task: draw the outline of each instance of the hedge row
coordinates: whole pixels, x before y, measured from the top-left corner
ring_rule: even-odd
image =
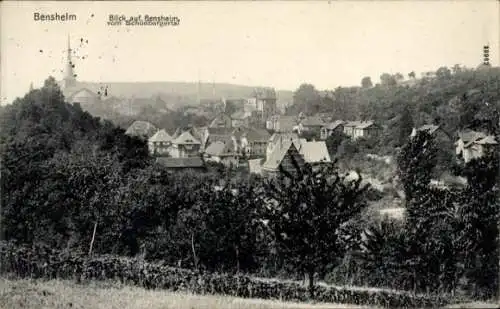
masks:
[[[186,291],[202,294],[216,294],[267,299],[279,299],[285,301],[305,301],[309,299],[307,288],[296,283],[284,282],[268,282],[252,279],[246,276],[235,276],[223,274],[205,273],[190,270],[175,268],[157,263],[149,263],[136,259],[113,256],[104,256],[89,258],[85,255],[80,253],[72,254],[64,253],[45,246],[23,247],[10,243],[0,242],[0,272],[13,274],[20,277],[51,279],[71,279],[79,282],[89,280],[116,280],[123,283],[151,289],[167,289],[177,291]],[[315,292],[315,301],[337,303],[347,303],[361,305],[373,305],[394,308],[435,307],[446,305],[445,299],[423,296],[416,296],[405,293],[400,293],[385,291],[353,290],[321,286],[317,286]]]

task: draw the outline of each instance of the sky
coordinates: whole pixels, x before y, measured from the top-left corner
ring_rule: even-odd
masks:
[[[74,53],[75,72],[78,80],[91,82],[154,81],[218,82],[256,86],[270,86],[279,89],[296,90],[301,83],[311,83],[321,90],[345,86],[359,85],[363,76],[369,76],[377,83],[381,74],[401,72],[405,76],[412,71],[419,73],[457,64],[475,67],[482,61],[483,44],[490,43],[490,63],[495,66],[499,64],[500,10],[498,1],[482,0],[478,1],[323,1],[181,2],[104,2],[83,2],[5,1],[0,3],[0,25],[1,103],[9,102],[28,91],[31,82],[38,88],[50,74],[60,81],[64,66],[68,34]],[[181,22],[176,26],[112,26],[107,24],[110,13],[129,16],[146,15],[178,17]],[[76,21],[34,21],[34,13],[49,14],[76,14]]]

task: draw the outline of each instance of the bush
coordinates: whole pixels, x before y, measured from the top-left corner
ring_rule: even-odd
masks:
[[[230,296],[270,299],[279,299],[285,301],[304,301],[308,299],[308,293],[307,288],[296,283],[273,281],[267,281],[251,278],[247,276],[233,276],[225,274],[207,273],[170,267],[164,265],[160,263],[148,263],[138,259],[126,258],[114,256],[87,257],[84,253],[63,253],[46,246],[21,247],[11,243],[1,242],[0,247],[0,273],[24,277],[48,279],[71,279],[79,281],[96,280],[117,280],[123,283],[139,286],[150,289],[167,289],[175,291],[186,291],[203,294],[222,294]],[[315,286],[315,300],[321,302],[344,303],[390,307],[426,307],[441,306],[447,303],[445,299],[426,296],[417,296],[407,293],[382,290],[352,289],[321,286]]]

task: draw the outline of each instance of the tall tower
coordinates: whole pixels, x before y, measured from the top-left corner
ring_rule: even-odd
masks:
[[[63,79],[63,89],[71,88],[72,87],[76,86],[76,79],[73,68],[73,64],[71,58],[71,54],[70,37],[68,34],[67,47],[67,55],[66,62]]]

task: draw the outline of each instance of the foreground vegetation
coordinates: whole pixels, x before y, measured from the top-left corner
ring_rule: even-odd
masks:
[[[34,308],[39,309],[62,309],[72,308],[79,309],[83,308],[102,309],[222,309],[348,309],[377,308],[373,307],[339,304],[314,304],[286,302],[256,299],[246,299],[227,296],[198,295],[189,293],[151,290],[123,285],[116,282],[111,283],[105,282],[91,282],[84,285],[80,285],[70,281],[54,280],[47,281],[37,280],[15,280],[0,278],[0,309]]]
[[[201,294],[212,294],[265,299],[277,299],[285,301],[302,301],[313,300],[325,303],[345,303],[350,304],[380,306],[392,308],[406,308],[438,306],[446,303],[445,299],[441,297],[420,295],[412,295],[408,293],[388,290],[355,288],[345,288],[321,285],[314,287],[313,291],[296,282],[290,282],[258,279],[243,275],[219,274],[202,272],[176,268],[156,263],[149,263],[139,259],[134,259],[112,256],[106,256],[90,258],[84,255],[71,254],[58,251],[44,246],[22,247],[7,243],[0,243],[1,273],[23,278],[30,278],[53,279],[58,278],[75,280],[79,282],[87,282],[95,280],[104,281],[114,280],[124,284],[133,285],[150,289],[163,289]]]

